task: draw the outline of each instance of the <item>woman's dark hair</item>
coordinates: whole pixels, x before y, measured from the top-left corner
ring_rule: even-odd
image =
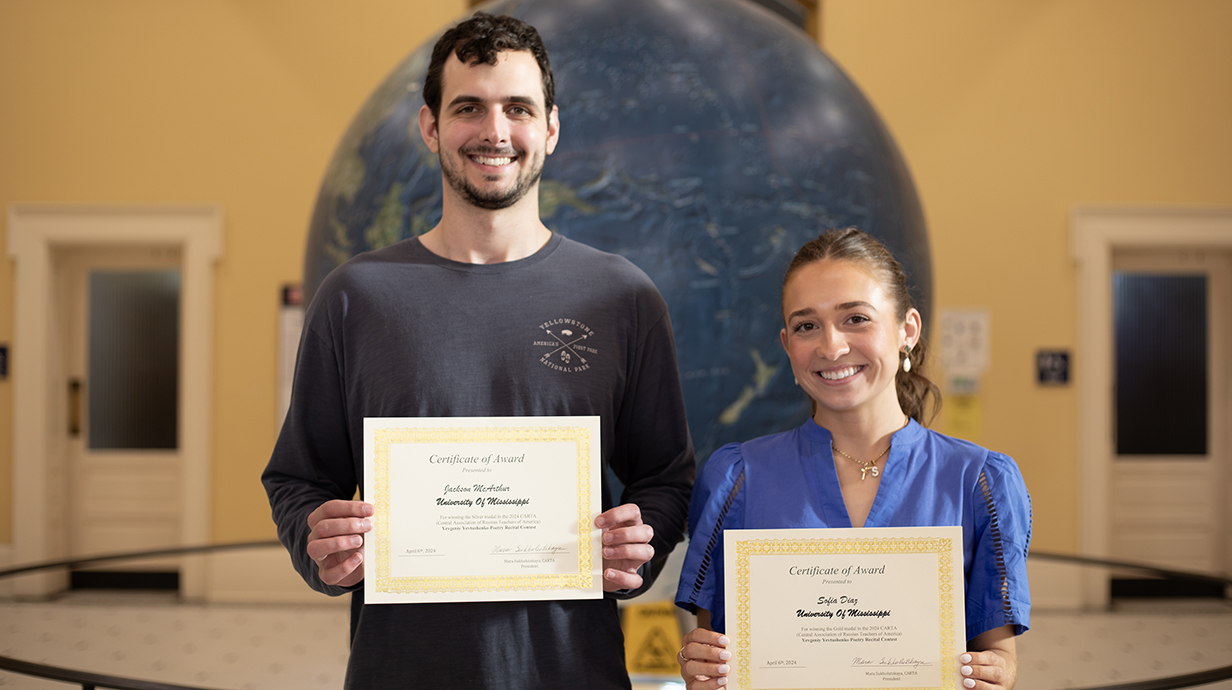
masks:
[[[783,281],[785,286],[795,272],[807,265],[823,260],[845,261],[855,263],[868,270],[881,284],[895,304],[897,317],[901,323],[913,306],[907,287],[905,274],[900,264],[878,240],[855,227],[841,230],[829,230],[802,246],[789,265]],[[927,354],[926,341],[922,334],[910,353],[911,369],[908,373],[901,370],[901,362],[905,355],[899,351],[900,367],[895,379],[897,396],[904,413],[921,424],[931,423],[941,405],[940,389],[924,374]]]
[[[554,80],[546,49],[536,29],[527,23],[510,16],[476,12],[471,18],[458,24],[444,33],[434,46],[423,88],[423,99],[435,118],[439,119],[442,94],[442,76],[444,66],[451,54],[455,54],[464,65],[484,64],[495,65],[501,52],[530,52],[536,60],[541,71],[546,113],[550,113],[554,103]]]

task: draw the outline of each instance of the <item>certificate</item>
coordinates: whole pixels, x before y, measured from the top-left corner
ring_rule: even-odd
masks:
[[[366,604],[554,599],[601,599],[599,531],[592,524],[600,509],[600,433],[598,416],[581,417],[364,418],[364,497],[374,504],[373,530],[364,539],[365,584],[364,599]]]
[[[724,536],[726,627],[732,653],[729,687],[743,690],[780,688],[801,689],[902,688],[961,689],[958,656],[965,651],[962,535],[960,527],[914,527],[910,528],[726,530]]]

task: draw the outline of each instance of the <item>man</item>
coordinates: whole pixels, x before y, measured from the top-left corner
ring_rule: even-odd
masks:
[[[648,278],[628,261],[554,235],[538,216],[538,184],[544,161],[556,146],[560,128],[549,59],[536,31],[517,19],[478,14],[445,33],[434,48],[418,122],[424,142],[440,159],[444,185],[442,220],[429,233],[350,260],[326,278],[307,312],[289,414],[263,478],[281,537],[302,577],[319,592],[353,594],[347,688],[629,688],[615,599],[647,589],[684,528],[694,467],[666,305]],[[526,416],[535,415],[599,415],[602,463],[626,485],[621,505],[612,508],[605,473],[604,508],[592,528],[602,529],[604,599],[441,604],[363,605],[362,535],[371,529],[372,505],[351,499],[362,482],[363,417]],[[547,344],[561,328],[587,335],[583,349]]]

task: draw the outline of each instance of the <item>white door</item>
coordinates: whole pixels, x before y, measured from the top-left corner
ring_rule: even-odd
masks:
[[[1220,573],[1227,569],[1229,453],[1229,314],[1232,310],[1231,263],[1225,253],[1191,249],[1115,253],[1113,257],[1114,373],[1111,550],[1113,558],[1154,564],[1165,568]]]
[[[53,254],[59,306],[58,321],[68,402],[64,424],[68,498],[68,552],[74,558],[104,553],[172,548],[180,544],[181,525],[180,380],[180,249],[172,247],[112,247],[64,249]],[[178,559],[119,562],[88,569],[135,572],[177,571]]]

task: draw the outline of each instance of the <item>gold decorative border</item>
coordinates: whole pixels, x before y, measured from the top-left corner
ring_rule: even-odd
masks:
[[[877,538],[759,539],[736,540],[735,570],[737,601],[736,625],[742,645],[735,652],[739,662],[738,685],[744,690],[752,690],[751,673],[751,662],[749,562],[750,556],[775,555],[905,554],[937,554],[938,580],[940,610],[941,666],[941,686],[903,687],[895,690],[955,690],[956,667],[957,661],[953,653],[953,599],[954,591],[952,555],[953,551],[952,539],[925,537],[885,537]],[[863,689],[811,688],[789,690],[859,690]]]
[[[577,497],[578,525],[589,524],[591,508],[591,475],[590,430],[585,427],[496,427],[401,427],[377,429],[374,434],[375,449],[374,460],[376,570],[371,584],[377,592],[397,594],[479,592],[503,592],[533,590],[576,589],[590,587],[593,581],[589,530],[579,529],[577,549],[578,558],[577,571],[573,573],[508,576],[470,576],[392,577],[391,572],[391,545],[389,520],[390,498],[389,472],[390,466],[390,446],[394,444],[493,442],[575,442],[578,478]]]

